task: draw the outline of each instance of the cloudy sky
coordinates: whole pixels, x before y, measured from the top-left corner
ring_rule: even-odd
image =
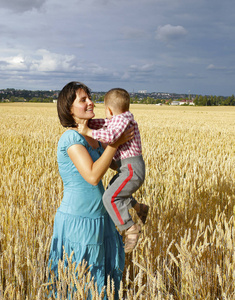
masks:
[[[229,0],[51,0],[0,0],[0,88],[8,88],[42,90],[54,89],[59,90],[67,83],[73,80],[85,82],[93,91],[105,91],[114,87],[122,87],[130,91],[146,90],[150,92],[170,92],[229,96],[235,93],[235,0]]]

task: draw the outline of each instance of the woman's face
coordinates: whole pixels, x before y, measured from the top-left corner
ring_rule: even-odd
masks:
[[[94,107],[94,104],[83,89],[78,89],[76,95],[77,95],[71,107],[71,112],[76,123],[79,123],[79,120],[88,120],[94,117],[95,115],[93,111]]]

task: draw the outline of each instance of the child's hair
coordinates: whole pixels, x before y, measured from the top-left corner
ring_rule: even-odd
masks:
[[[122,112],[125,112],[129,110],[130,102],[130,97],[129,93],[125,90],[120,88],[113,88],[106,93],[104,97],[104,102],[106,106],[112,106],[113,108]]]

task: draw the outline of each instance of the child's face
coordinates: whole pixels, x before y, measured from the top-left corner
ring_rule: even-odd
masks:
[[[107,119],[111,119],[112,117],[111,111],[109,107],[107,106],[105,106],[105,114]]]

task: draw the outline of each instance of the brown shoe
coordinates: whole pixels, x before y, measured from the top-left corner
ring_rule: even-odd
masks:
[[[139,217],[143,224],[145,224],[149,209],[149,206],[144,204],[140,204],[140,210],[141,211],[137,212],[138,217]]]

